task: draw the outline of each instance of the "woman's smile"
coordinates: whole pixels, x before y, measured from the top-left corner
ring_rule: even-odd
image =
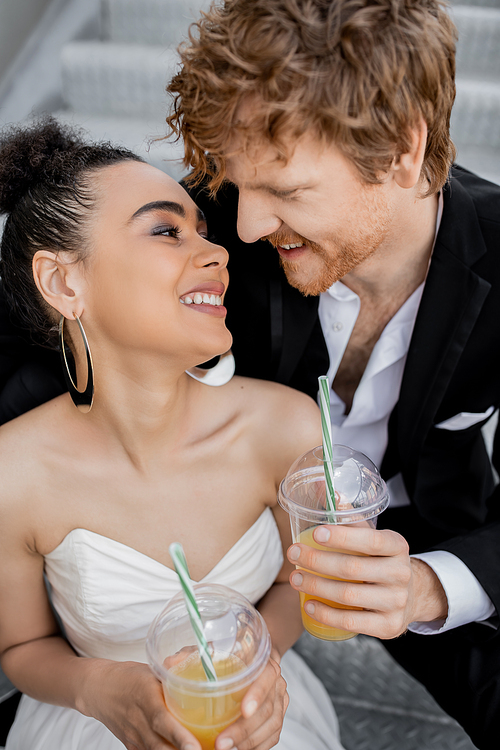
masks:
[[[192,310],[220,317],[225,317],[227,310],[222,304],[222,296],[225,290],[224,283],[217,281],[203,283],[195,287],[188,292],[181,295],[180,302],[188,307]]]

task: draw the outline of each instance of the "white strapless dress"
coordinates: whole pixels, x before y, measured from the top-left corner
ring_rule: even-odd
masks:
[[[150,624],[166,603],[180,588],[175,572],[149,557],[126,545],[85,529],[75,529],[68,534],[56,549],[45,557],[45,571],[52,588],[52,601],[64,625],[68,639],[80,656],[146,662],[145,641]],[[124,746],[103,724],[74,710],[42,703],[23,695],[5,750],[123,750]],[[325,689],[298,654],[289,650],[282,659],[282,672],[287,682],[290,702],[280,740],[276,747],[280,750],[341,750],[337,718]],[[271,510],[267,509],[202,581],[227,585],[241,593],[253,603],[257,602],[272,585],[283,563],[279,533]]]

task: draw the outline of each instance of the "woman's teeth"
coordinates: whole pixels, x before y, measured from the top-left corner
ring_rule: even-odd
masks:
[[[218,306],[222,305],[222,300],[221,296],[212,295],[206,294],[196,293],[192,296],[187,295],[180,298],[180,302],[184,304],[207,304],[211,305]]]
[[[293,249],[304,246],[303,245],[302,241],[301,243],[297,243],[285,244],[281,245],[282,248],[286,250],[288,250]]]

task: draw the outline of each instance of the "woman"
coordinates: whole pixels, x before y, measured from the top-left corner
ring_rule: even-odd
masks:
[[[276,505],[276,487],[294,458],[320,441],[318,411],[310,399],[283,386],[235,377],[220,388],[207,387],[185,371],[229,350],[232,338],[225,325],[224,295],[228,280],[226,251],[208,240],[204,218],[179,184],[130,153],[105,144],[89,145],[51,120],[4,135],[0,149],[0,209],[8,214],[2,241],[1,277],[19,318],[50,346],[57,345],[58,329],[66,359],[68,345],[74,354],[77,387],[65,394],[0,428],[0,648],[3,669],[24,695],[7,743],[7,750],[113,750],[118,747],[199,749],[199,744],[166,710],[159,684],[145,663],[144,641],[150,622],[179,587],[167,550],[172,541],[182,541],[194,580],[226,583],[258,603],[274,641],[272,657],[262,677],[249,690],[243,702],[243,717],[217,738],[216,750],[274,747],[287,701],[279,661],[301,632],[297,595],[288,584],[288,563],[283,564],[282,546],[290,544],[288,520]],[[336,719],[324,689],[295,653],[289,651],[283,662],[292,702],[279,748],[339,748]],[[53,604],[63,623],[68,641],[59,634],[44,586],[44,570],[51,585]]]

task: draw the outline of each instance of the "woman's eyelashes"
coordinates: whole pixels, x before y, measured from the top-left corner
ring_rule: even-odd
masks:
[[[153,228],[151,232],[152,236],[158,236],[160,235],[175,238],[173,239],[178,239],[180,235],[181,231],[178,226],[170,225],[162,225]]]
[[[151,231],[151,236],[164,236],[173,238],[177,239],[181,236],[182,232],[180,226],[170,225],[162,225],[154,227]],[[218,243],[214,235],[208,237],[208,232],[206,229],[202,229],[197,232],[202,238],[207,240],[212,243]]]

